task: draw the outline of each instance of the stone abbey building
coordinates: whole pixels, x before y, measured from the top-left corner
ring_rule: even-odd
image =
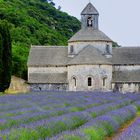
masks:
[[[68,46],[32,46],[29,54],[28,63],[28,82],[32,91],[44,91],[51,90],[56,91],[60,90],[65,91],[92,91],[96,90],[103,91],[108,91],[112,90],[126,92],[140,92],[140,47],[118,47],[114,48],[112,47],[113,41],[109,37],[99,30],[98,23],[99,14],[95,7],[90,3],[89,3],[81,13],[81,29],[73,36],[68,41]]]

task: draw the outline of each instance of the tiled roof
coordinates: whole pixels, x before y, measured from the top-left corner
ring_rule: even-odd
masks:
[[[95,15],[99,14],[95,7],[90,3],[88,3],[88,4],[81,13],[81,15],[92,14],[97,14]]]
[[[66,47],[52,47],[38,46],[40,47],[36,46],[32,46],[30,50],[28,61],[27,65],[30,66],[62,66],[60,65],[65,66],[67,63],[68,59],[67,55],[68,57],[68,48]]]
[[[74,65],[77,64],[75,65],[86,64],[111,64],[110,59],[108,59],[103,55],[102,54],[100,51],[92,46],[88,45],[90,46],[85,47],[82,51],[71,60],[67,63],[70,65]]]
[[[118,48],[113,48],[112,61],[112,63],[117,65],[122,64],[122,65],[126,64],[130,65],[128,64],[140,64],[140,47],[122,47]]]
[[[113,82],[140,82],[140,70],[134,70],[132,71],[117,71],[113,73],[112,83]]]
[[[68,42],[84,41],[105,41],[112,42],[112,40],[106,35],[101,31],[99,30],[94,30],[93,28],[89,27],[88,28],[84,28],[80,30],[73,36],[72,36]]]

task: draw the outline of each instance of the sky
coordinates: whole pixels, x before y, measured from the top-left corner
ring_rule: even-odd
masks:
[[[118,43],[119,45],[124,46],[140,46],[140,0],[90,0],[91,3],[95,6],[99,13],[100,14],[99,19],[99,29],[102,31],[114,41]],[[80,13],[89,2],[89,0],[53,0],[56,4],[56,6],[60,5],[62,7],[61,11],[67,12],[68,14],[76,17],[80,20],[81,18]]]

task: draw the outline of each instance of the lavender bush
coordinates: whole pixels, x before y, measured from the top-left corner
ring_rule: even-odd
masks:
[[[113,140],[139,140],[140,138],[140,118],[136,119],[137,120],[133,123],[131,124],[133,125],[131,125],[123,132],[118,136],[117,135],[114,139],[113,137]]]
[[[108,93],[95,92],[97,93],[89,92],[65,92],[63,93],[36,93],[17,95],[10,95],[0,96],[0,138],[7,140],[36,140],[53,139],[58,138],[56,140],[60,139],[73,140],[86,140],[94,138],[95,139],[102,139],[105,135],[110,135],[117,130],[120,126],[122,124],[134,117],[136,113],[136,106],[138,109],[138,103],[140,99],[140,94],[125,94],[106,92]]]
[[[134,106],[130,105],[107,113],[104,115],[100,116],[96,117],[98,118],[92,119],[79,128],[73,131],[70,131],[62,133],[62,134],[51,138],[50,140],[67,140],[67,137],[72,137],[70,136],[82,138],[85,140],[102,140],[107,136],[113,135],[111,134],[117,131],[117,130],[122,124],[131,119],[136,115],[136,110]],[[122,118],[123,115],[123,120],[121,120]]]

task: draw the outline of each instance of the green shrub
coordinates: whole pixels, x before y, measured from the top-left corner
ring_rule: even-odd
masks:
[[[34,130],[30,129],[24,129],[14,130],[15,129],[11,130],[11,131],[8,135],[8,140],[38,140],[39,138],[38,132]],[[3,140],[7,140],[7,136],[3,136],[3,138],[2,136]]]
[[[65,140],[85,140],[81,138],[82,137],[71,135],[64,135],[63,138]]]
[[[92,127],[87,127],[89,128],[85,128],[80,131],[83,133],[84,133],[86,138],[84,139],[89,140],[103,140],[106,135],[106,134],[105,130],[101,127],[102,128]]]
[[[70,112],[75,112],[84,110],[84,108],[82,107],[72,107],[68,110],[70,110]]]

